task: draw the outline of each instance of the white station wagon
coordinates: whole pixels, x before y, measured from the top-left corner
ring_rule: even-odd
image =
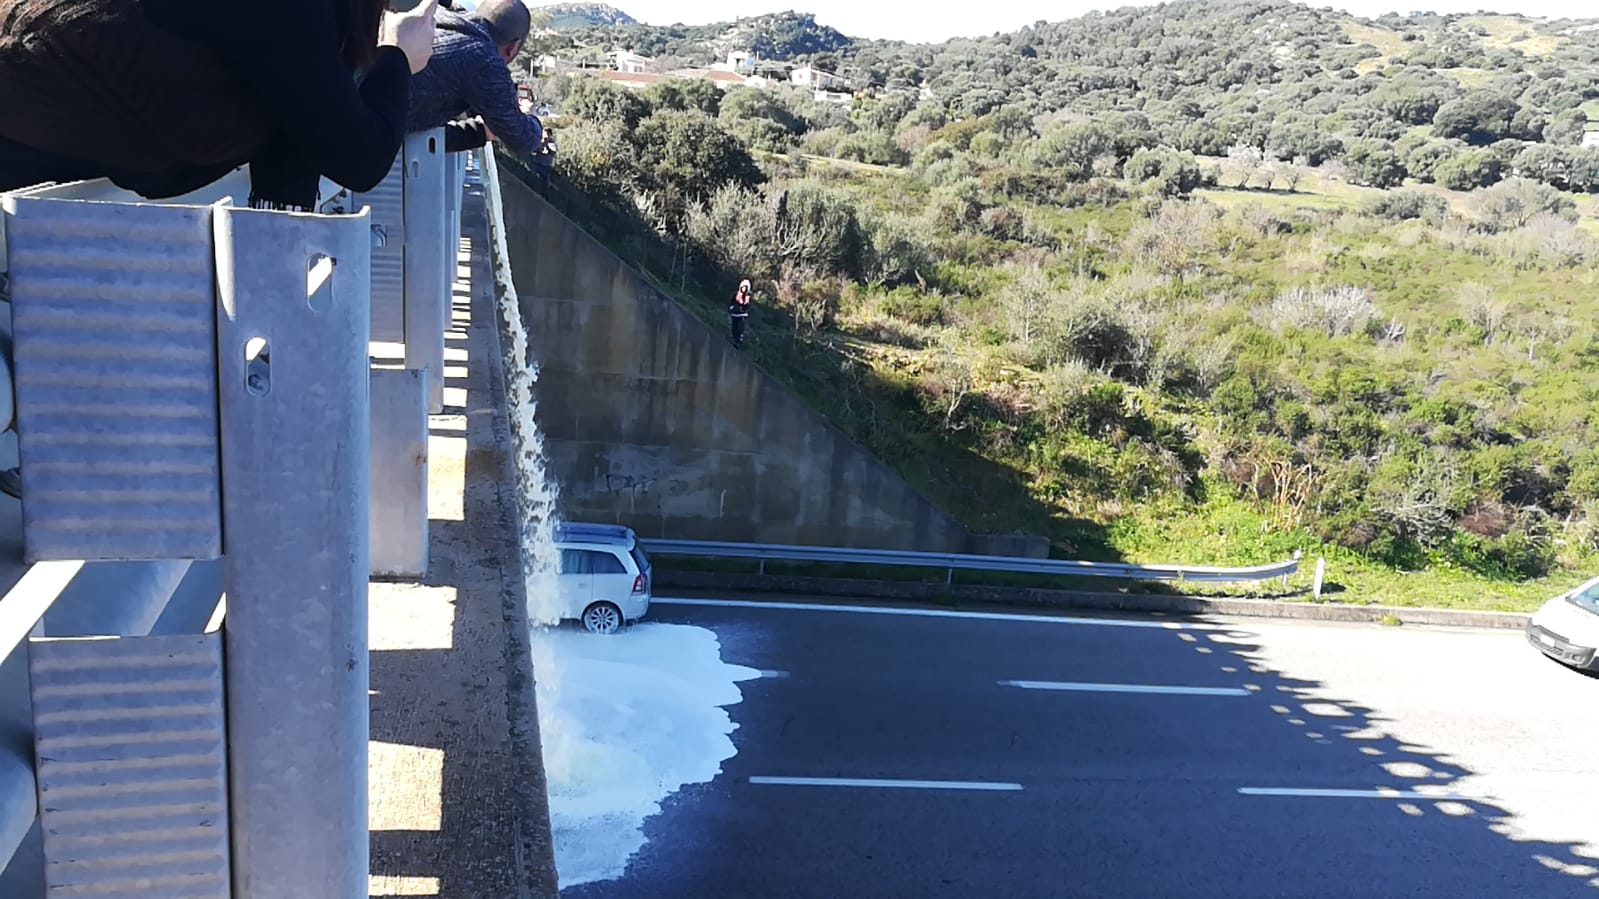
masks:
[[[632,529],[617,525],[569,523],[556,526],[554,538],[561,557],[557,581],[557,594],[563,620],[580,620],[589,632],[609,634],[646,615],[651,599],[651,565]]]
[[[1599,576],[1574,589],[1547,601],[1531,618],[1526,627],[1527,641],[1546,655],[1572,667],[1599,672]]]

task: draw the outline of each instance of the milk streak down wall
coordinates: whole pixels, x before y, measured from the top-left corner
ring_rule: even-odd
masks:
[[[624,523],[646,537],[851,546],[965,552],[970,541],[963,527],[730,345],[723,334],[709,328],[515,178],[503,178],[509,250],[533,356],[540,362],[539,417],[567,519]]]

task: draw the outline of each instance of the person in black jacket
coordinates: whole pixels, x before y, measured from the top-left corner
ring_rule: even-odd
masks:
[[[312,209],[323,175],[356,191],[370,190],[387,175],[403,139],[411,76],[425,66],[431,53],[436,0],[424,0],[408,14],[385,13],[386,0],[274,0],[269,9],[228,0],[0,0],[0,192],[55,181],[104,177],[149,199],[189,194],[249,162],[252,207],[286,209]],[[0,472],[0,491],[21,497],[21,474],[15,469]]]
[[[539,152],[533,156],[532,168],[540,194],[547,196],[550,188],[550,183],[558,147],[554,131],[550,129],[545,129],[542,144]]]
[[[426,65],[431,52],[437,0],[424,0],[409,13],[385,13],[386,0],[274,0],[269,7],[219,0],[0,0],[0,191],[42,183],[104,177],[147,198],[173,197],[201,188],[243,164],[251,164],[251,206],[305,209],[314,207],[321,176],[358,191],[370,190],[387,174],[402,141],[412,75]]]

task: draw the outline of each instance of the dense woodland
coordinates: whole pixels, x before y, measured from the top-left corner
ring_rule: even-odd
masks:
[[[559,178],[595,217],[628,218],[670,258],[630,238],[624,250],[715,319],[729,277],[752,276],[763,296],[755,357],[977,530],[1047,533],[1068,556],[1262,563],[1297,548],[1328,555],[1351,600],[1521,607],[1599,561],[1599,338],[1593,186],[1599,182],[1599,151],[1579,147],[1599,81],[1599,23],[1421,15],[1367,21],[1287,3],[1182,2],[1038,25],[1017,33],[929,46],[853,41],[796,14],[697,29],[631,25],[564,32],[558,40],[696,60],[726,53],[728,40],[838,71],[863,89],[850,107],[819,104],[797,88],[720,90],[707,82],[671,80],[640,94],[586,77],[542,79],[538,87],[562,112]]]

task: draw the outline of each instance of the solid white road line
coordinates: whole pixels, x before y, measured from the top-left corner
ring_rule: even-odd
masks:
[[[1236,630],[1236,626],[1127,619],[1070,617],[931,609],[780,602],[654,597],[651,604],[831,612],[1024,622],[1039,624],[1073,624],[1172,630]]]
[[[1457,801],[1472,802],[1472,798],[1452,793],[1438,793],[1379,788],[1369,790],[1347,789],[1281,788],[1246,788],[1238,788],[1239,794],[1254,796],[1329,798],[1354,798],[1407,799],[1441,801]]]
[[[1019,791],[1023,789],[1022,784],[997,782],[936,781],[884,779],[822,778],[761,776],[752,776],[747,779],[750,784],[769,785],[908,789],[987,791]]]
[[[1098,683],[1003,680],[998,684],[1033,690],[1085,692],[1210,696],[1250,696],[1250,692],[1244,688],[1224,687],[1199,687]]]

